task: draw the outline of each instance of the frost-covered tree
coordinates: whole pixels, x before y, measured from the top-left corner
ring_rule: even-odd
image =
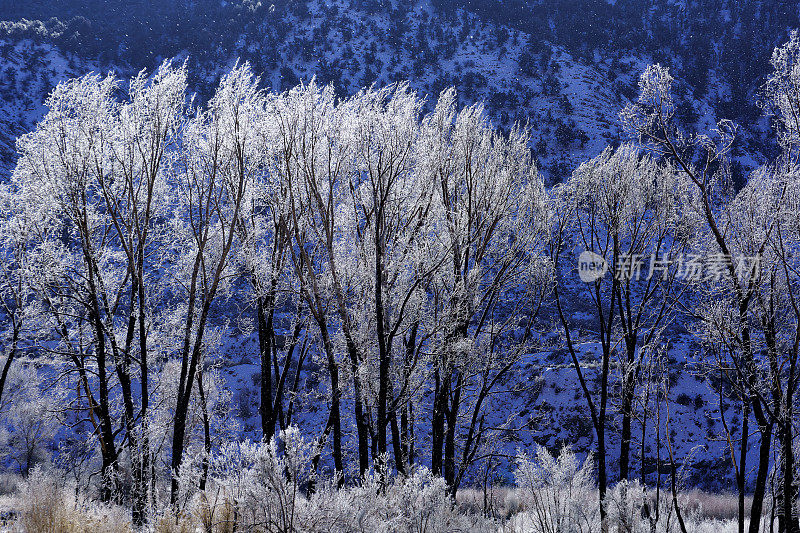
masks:
[[[164,288],[157,274],[164,266],[161,259],[169,238],[164,220],[169,216],[172,197],[163,169],[165,153],[176,149],[176,143],[183,121],[187,70],[164,63],[150,78],[143,72],[131,80],[128,89],[129,99],[116,108],[110,143],[110,171],[105,179],[100,181],[103,204],[101,208],[107,212],[115,236],[114,243],[123,254],[120,259],[126,264],[127,302],[120,306],[120,333],[124,330],[124,340],[120,350],[119,377],[124,403],[124,418],[129,446],[134,495],[133,520],[138,526],[144,522],[149,502],[149,493],[154,475],[149,440],[150,352],[153,348],[149,336],[157,306],[161,301]],[[138,395],[133,390],[135,380],[139,385]],[[133,365],[138,366],[138,372],[132,369]]]
[[[272,440],[277,424],[285,428],[283,405],[292,357],[290,352],[280,364],[275,312],[286,303],[293,279],[288,268],[288,249],[291,243],[291,226],[288,188],[291,182],[281,169],[285,163],[285,140],[281,135],[281,116],[279,110],[283,97],[265,94],[257,89],[258,80],[254,78],[246,89],[254,94],[238,114],[237,134],[241,164],[250,182],[237,227],[242,245],[235,251],[242,270],[248,279],[252,294],[246,301],[253,310],[258,337],[261,366],[260,409],[263,438],[267,441]],[[301,317],[297,315],[295,331],[290,347],[295,347],[303,330]]]
[[[23,214],[15,212],[13,207],[15,196],[7,187],[0,191],[0,204],[2,212],[9,216],[0,221],[0,277],[0,318],[2,326],[0,333],[3,360],[0,366],[0,413],[9,403],[9,389],[7,385],[15,361],[29,350],[37,340],[41,339],[42,330],[36,326],[46,319],[46,311],[35,298],[33,283],[36,278],[35,266],[28,248],[28,232],[32,226]]]
[[[170,149],[182,119],[186,72],[165,63],[151,78],[142,73],[130,81],[125,99],[118,101],[115,93],[121,84],[116,78],[91,75],[58,86],[48,100],[49,112],[32,133],[19,140],[21,158],[13,176],[8,200],[12,216],[5,226],[24,239],[15,246],[27,248],[35,297],[29,299],[27,309],[42,308],[50,319],[39,324],[61,342],[53,354],[63,357],[80,377],[90,421],[100,441],[103,460],[104,498],[110,497],[113,471],[118,469],[117,414],[113,399],[117,386],[123,399],[122,418],[134,476],[135,522],[142,523],[151,473],[147,443],[148,373],[148,324],[161,289],[157,273],[169,194],[161,169],[165,151]],[[141,385],[137,395],[133,390],[134,380]]]
[[[434,396],[431,433],[432,447],[431,463],[434,474],[442,474],[454,492],[466,469],[475,457],[487,425],[485,401],[529,345],[531,329],[523,325],[534,320],[542,292],[548,289],[551,270],[540,256],[548,227],[547,197],[528,148],[528,135],[524,130],[514,129],[507,137],[493,129],[480,105],[457,109],[455,91],[447,90],[441,96],[434,111],[423,120],[420,150],[426,154],[420,170],[433,184],[434,196],[431,224],[442,249],[443,261],[430,286],[433,314],[439,330],[433,341]],[[457,460],[457,436],[465,407],[467,436]]]
[[[194,386],[203,391],[203,360],[207,350],[205,337],[212,306],[231,281],[232,249],[238,245],[236,226],[240,219],[251,181],[243,147],[251,130],[241,127],[240,122],[259,94],[255,89],[256,81],[246,66],[238,66],[224,76],[215,94],[205,109],[199,109],[183,128],[180,149],[170,153],[167,179],[173,187],[176,205],[168,222],[174,245],[170,250],[166,273],[174,300],[175,312],[168,319],[174,328],[175,349],[181,363],[173,421],[171,502],[175,503],[179,486],[177,476],[182,465],[188,412]]]
[[[601,500],[604,496],[608,481],[607,466],[607,426],[613,384],[611,380],[615,365],[619,376],[620,451],[619,460],[619,479],[628,479],[637,382],[648,350],[656,342],[674,305],[677,255],[684,248],[688,233],[685,227],[686,187],[670,165],[659,163],[633,146],[623,145],[615,150],[607,149],[597,157],[579,166],[567,183],[556,187],[553,196],[558,203],[552,252],[559,269],[560,281],[556,291],[556,305],[567,345],[597,437],[598,473]],[[584,298],[594,322],[600,349],[596,391],[585,371],[591,365],[577,347],[577,331],[570,318],[566,296]],[[577,289],[574,265],[583,260],[587,252],[607,270]],[[601,501],[601,516],[605,519],[606,509]]]
[[[624,109],[621,116],[629,133],[658,156],[668,160],[689,179],[693,187],[695,210],[700,221],[696,246],[700,252],[717,259],[718,270],[712,280],[704,279],[697,289],[703,301],[695,313],[704,325],[702,336],[722,350],[726,357],[718,358],[720,372],[742,392],[744,417],[751,410],[758,425],[760,440],[758,462],[751,516],[760,516],[770,467],[770,451],[775,429],[780,449],[779,527],[781,531],[798,531],[798,519],[792,503],[797,497],[793,471],[793,410],[791,402],[797,387],[797,348],[796,277],[792,258],[797,246],[795,235],[796,215],[795,185],[797,144],[796,109],[800,99],[797,88],[799,47],[797,34],[793,33],[788,43],[776,49],[772,58],[773,71],[764,87],[764,105],[775,119],[776,130],[782,153],[776,162],[756,171],[738,194],[731,190],[725,157],[733,141],[735,128],[723,120],[715,131],[716,140],[704,135],[687,135],[682,133],[674,118],[676,109],[671,94],[672,78],[666,69],[657,65],[651,66],[641,75],[639,99]],[[745,420],[737,473],[740,494],[739,525],[744,528],[744,475],[748,442]],[[757,531],[760,523],[752,520],[749,531]]]
[[[733,259],[738,250],[734,249],[724,228],[726,207],[730,196],[725,177],[724,157],[733,142],[734,125],[724,121],[719,124],[716,141],[706,136],[689,136],[682,132],[675,118],[676,107],[671,92],[673,79],[666,68],[652,64],[640,77],[640,97],[621,112],[621,118],[629,134],[659,157],[670,160],[691,182],[695,191],[696,211],[709,237],[703,250],[722,256],[723,273],[730,284],[729,289],[723,293],[729,299],[727,304],[734,312],[738,325],[730,343],[736,347],[737,366],[742,372],[736,377],[747,390],[746,400],[755,416],[761,435],[758,470],[751,516],[761,515],[769,463],[769,452],[773,426],[766,411],[767,407],[753,387],[757,372],[748,313],[756,283],[755,276],[740,277]],[[743,503],[743,488],[740,481],[740,527],[744,524]],[[742,458],[746,457],[747,439],[742,438]],[[758,529],[758,521],[751,523],[751,531]]]
[[[387,451],[388,433],[391,426],[395,467],[401,472],[407,472],[407,460],[397,415],[399,408],[416,391],[421,366],[416,348],[425,299],[424,286],[439,265],[428,247],[432,187],[415,170],[415,144],[418,136],[421,99],[403,84],[380,90],[368,90],[342,103],[342,115],[358,117],[349,128],[347,142],[352,143],[355,164],[344,185],[346,193],[339,211],[341,232],[336,244],[337,262],[343,267],[338,280],[347,286],[349,314],[346,322],[355,326],[349,333],[355,345],[366,401],[374,411],[373,444],[373,461],[379,468]]]
[[[52,331],[59,341],[53,354],[66,359],[80,378],[84,406],[102,452],[102,477],[101,500],[111,499],[118,469],[117,416],[110,393],[114,385],[114,363],[122,360],[113,322],[126,284],[126,269],[113,243],[112,226],[107,212],[103,208],[102,192],[112,164],[110,137],[114,120],[115,103],[111,95],[118,85],[114,77],[88,76],[58,85],[47,100],[49,111],[34,131],[20,138],[18,146],[21,156],[12,177],[11,186],[15,196],[15,208],[21,212],[18,220],[24,219],[30,223],[29,237],[33,260],[37,263],[36,293],[51,317]],[[118,364],[115,369],[121,373],[125,370]]]
[[[278,150],[272,170],[285,185],[285,193],[288,197],[288,229],[291,233],[289,255],[297,286],[295,290],[313,325],[329,377],[329,411],[325,426],[318,440],[318,454],[326,440],[330,437],[334,467],[337,472],[345,473],[342,443],[341,399],[344,385],[341,381],[341,367],[344,361],[336,342],[336,316],[347,317],[345,300],[341,289],[335,286],[338,264],[332,254],[337,226],[336,207],[343,192],[342,184],[352,163],[352,157],[347,145],[341,139],[345,130],[340,127],[347,119],[337,109],[332,87],[321,88],[315,83],[289,91],[273,104],[278,126]],[[367,469],[368,437],[364,415],[359,373],[353,371],[354,413],[358,436],[359,474]],[[347,345],[351,364],[354,360],[354,342]],[[341,330],[349,333],[349,324],[342,319]]]

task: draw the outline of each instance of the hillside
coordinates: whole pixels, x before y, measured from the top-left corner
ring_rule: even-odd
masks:
[[[408,80],[413,88],[433,98],[444,88],[455,85],[462,103],[484,102],[493,120],[504,129],[518,123],[531,127],[533,149],[540,167],[551,181],[561,181],[582,161],[619,139],[617,114],[627,98],[635,94],[639,72],[650,62],[663,62],[681,80],[682,118],[686,125],[706,129],[718,118],[729,118],[742,125],[742,147],[750,154],[769,153],[769,144],[760,142],[767,127],[753,103],[772,48],[797,21],[786,11],[771,12],[771,3],[749,2],[756,15],[734,3],[714,9],[706,4],[648,4],[644,2],[591,2],[563,5],[544,2],[532,9],[509,2],[500,7],[489,2],[445,3],[418,1],[411,3],[340,0],[328,2],[196,2],[137,11],[135,3],[83,3],[78,7],[60,2],[29,3],[0,11],[0,52],[4,126],[0,146],[6,174],[11,165],[15,135],[29,129],[42,112],[40,104],[51,87],[60,80],[86,72],[115,70],[123,75],[155,67],[165,58],[188,58],[194,77],[192,85],[203,99],[222,73],[237,60],[250,62],[269,88],[281,91],[311,79],[333,84],[341,95],[350,94],[365,86]],[[743,156],[734,171],[741,184],[747,171],[760,162]],[[745,42],[756,49],[744,54],[735,52]],[[747,35],[768,32],[769,38],[752,40]],[[688,23],[687,33],[676,33],[676,24]]]

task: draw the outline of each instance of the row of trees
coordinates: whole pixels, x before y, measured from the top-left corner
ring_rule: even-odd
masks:
[[[186,69],[165,64],[151,77],[137,76],[125,92],[116,78],[92,75],[60,85],[48,99],[49,112],[34,131],[19,140],[20,160],[4,195],[4,299],[11,337],[4,370],[28,347],[36,347],[39,360],[50,354],[61,378],[75,388],[74,409],[82,413],[97,439],[101,460],[101,500],[110,500],[117,491],[122,461],[130,471],[134,521],[143,522],[157,468],[152,441],[167,429],[171,501],[176,502],[194,411],[199,412],[203,453],[211,453],[211,419],[204,376],[225,317],[222,304],[233,302],[257,332],[261,366],[261,419],[264,439],[290,424],[303,361],[310,348],[326,369],[329,415],[320,436],[316,464],[328,442],[335,471],[358,477],[372,467],[386,473],[390,454],[395,470],[405,474],[417,455],[413,434],[420,415],[413,410],[426,382],[435,374],[433,470],[456,488],[484,441],[483,410],[490,394],[527,342],[517,335],[518,321],[546,284],[537,282],[547,270],[535,262],[546,226],[546,193],[536,175],[524,131],[503,136],[494,131],[479,106],[457,111],[454,91],[444,92],[434,112],[419,120],[423,101],[403,84],[337,101],[332,90],[312,84],[278,95],[264,92],[246,64],[229,72],[206,107],[186,105]],[[351,400],[356,430],[357,469],[347,463],[341,399]],[[168,426],[150,404],[155,391],[172,417]],[[466,443],[454,442],[465,412],[472,418]],[[276,315],[291,316],[289,331],[278,330]],[[175,360],[179,370],[162,371]]]
[[[260,361],[260,419],[265,441],[292,425],[301,377],[312,364],[322,370],[326,417],[315,438],[315,470],[327,451],[340,484],[368,473],[408,475],[414,463],[427,462],[454,494],[472,466],[492,456],[505,428],[490,416],[520,358],[544,343],[540,310],[552,310],[580,383],[596,436],[601,519],[605,524],[610,400],[617,401],[621,424],[618,480],[629,478],[634,422],[640,423],[642,465],[648,416],[669,417],[668,387],[651,394],[653,368],[665,370],[666,330],[684,310],[705,346],[702,370],[722,399],[739,401],[742,413],[741,436],[725,428],[740,495],[739,527],[743,531],[750,417],[756,422],[759,448],[751,516],[761,516],[774,444],[777,448],[781,531],[798,531],[793,424],[800,325],[795,250],[800,242],[797,167],[800,40],[796,34],[776,51],[763,102],[775,120],[783,156],[755,173],[741,192],[731,188],[725,158],[733,138],[733,126],[721,122],[717,140],[678,129],[667,70],[656,64],[642,74],[639,98],[620,113],[632,141],[581,165],[566,182],[548,191],[537,174],[525,129],[499,134],[478,104],[459,110],[454,90],[443,91],[431,112],[423,113],[423,100],[402,83],[337,100],[332,89],[311,83],[280,94],[265,92],[247,65],[235,66],[206,105],[196,106],[187,98],[186,69],[166,63],[150,78],[143,73],[124,85],[112,76],[90,75],[58,85],[47,100],[48,112],[36,129],[18,140],[19,162],[2,195],[2,292],[5,356],[0,382],[0,406],[8,402],[5,382],[14,362],[28,356],[68,392],[64,425],[87,428],[99,456],[100,500],[120,499],[126,479],[136,525],[146,522],[159,479],[170,478],[170,502],[178,505],[187,480],[204,490],[215,437],[225,415],[224,389],[212,363],[231,320],[257,336]],[[601,364],[588,364],[577,343],[586,333],[572,322],[579,303],[590,311]],[[614,274],[581,285],[574,274],[577,251],[601,255]],[[691,280],[675,257],[686,252],[722,258],[712,279]],[[651,276],[624,275],[631,257],[651,257]],[[667,428],[672,492],[676,500],[676,462]],[[742,257],[759,258],[761,269],[742,269]],[[431,443],[420,449],[422,427]]]

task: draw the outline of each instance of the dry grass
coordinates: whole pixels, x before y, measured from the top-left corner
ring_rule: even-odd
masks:
[[[172,515],[162,514],[155,520],[154,533],[192,533],[198,529],[199,525],[195,522],[191,516],[181,515],[176,516]]]
[[[738,498],[736,494],[728,493],[715,494],[693,489],[683,494],[686,509],[690,512],[694,512],[703,517],[711,519],[726,520],[736,519],[738,515]],[[749,510],[752,502],[752,497],[745,497],[745,509]]]
[[[154,533],[192,533],[196,532],[211,533],[234,533],[236,521],[236,508],[226,499],[210,502],[204,493],[200,493],[192,500],[191,511],[176,515],[165,513],[156,518],[154,526]]]
[[[19,498],[19,517],[15,525],[17,531],[28,533],[128,533],[132,531],[128,512],[120,507],[101,505],[76,496],[74,490],[70,490],[53,478],[41,472],[34,472],[24,485]]]
[[[488,488],[485,493],[480,489],[467,488],[459,490],[456,497],[457,504],[463,509],[479,513],[485,512],[490,516],[506,519],[524,510],[525,506],[524,497],[515,487],[501,487]],[[686,513],[711,520],[735,520],[738,515],[738,499],[736,494],[730,493],[711,493],[702,491],[698,489],[692,489],[681,494],[680,500]],[[745,508],[749,510],[753,499],[748,495],[745,499]],[[767,507],[764,512],[769,512]]]
[[[209,502],[206,493],[199,493],[195,499],[196,501],[193,514],[195,518],[200,525],[202,530],[207,533],[233,533],[235,529],[237,513],[234,505],[227,499],[216,500]]]

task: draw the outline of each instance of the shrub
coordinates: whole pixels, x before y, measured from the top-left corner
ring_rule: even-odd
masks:
[[[525,512],[518,515],[522,528],[528,527],[532,531],[545,533],[590,532],[598,530],[599,520],[599,510],[595,504],[596,498],[590,455],[581,465],[569,447],[565,446],[556,459],[545,448],[540,446],[534,459],[529,458],[524,452],[518,454],[515,481],[525,498],[522,504]]]
[[[685,393],[681,393],[677,396],[676,401],[679,405],[686,406],[690,406],[693,402],[692,398],[687,394]]]
[[[415,469],[409,476],[387,479],[375,473],[368,474],[359,487],[337,488],[337,479],[319,480],[312,467],[318,443],[303,438],[296,428],[289,428],[269,443],[233,443],[223,448],[218,456],[212,457],[212,488],[204,495],[195,497],[192,506],[198,521],[206,531],[226,531],[232,528],[232,517],[236,517],[238,530],[261,531],[347,532],[352,531],[428,533],[489,530],[491,522],[474,515],[461,512],[449,495],[443,479],[436,477],[426,468]],[[313,495],[308,495],[309,485],[314,487]]]
[[[23,485],[20,496],[21,504],[19,523],[25,532],[36,533],[119,533],[132,531],[128,512],[118,507],[103,505],[89,501],[77,495],[73,487],[68,487],[57,478],[39,469],[35,469]]]
[[[645,531],[644,524],[642,520],[642,508],[649,497],[645,488],[636,481],[630,482],[623,479],[611,490],[607,493],[606,502],[609,523],[616,527],[616,530],[622,533],[627,532]]]

